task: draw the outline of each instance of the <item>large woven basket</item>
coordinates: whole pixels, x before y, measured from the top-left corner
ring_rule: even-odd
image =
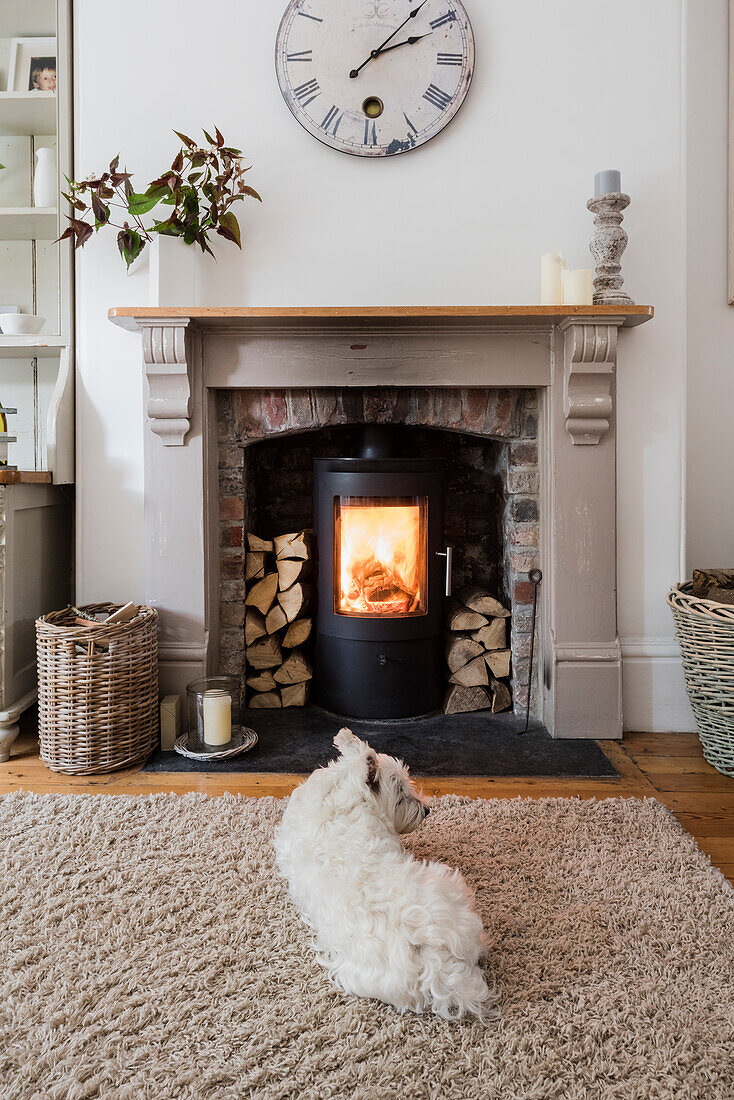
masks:
[[[681,651],[686,685],[706,760],[719,771],[734,777],[734,606],[691,596],[691,582],[674,586],[666,598],[672,610]]]
[[[154,608],[142,607],[131,621],[107,626],[78,626],[73,608],[53,612],[36,620],[39,697],[40,757],[51,770],[71,774],[103,773],[133,765],[145,759],[158,741],[158,674],[157,651],[158,615]],[[85,612],[111,612],[122,605],[105,603],[86,606]]]

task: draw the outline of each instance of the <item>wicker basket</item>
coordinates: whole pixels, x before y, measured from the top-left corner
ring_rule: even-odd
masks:
[[[48,614],[36,620],[39,697],[40,757],[50,769],[68,774],[104,773],[133,765],[146,758],[158,741],[158,679],[157,646],[158,618],[157,610],[143,606],[131,621],[107,626],[78,626],[73,608]],[[122,605],[105,603],[86,606],[85,612],[111,612]]]
[[[690,592],[691,586],[690,582],[673,587],[666,598],[672,610],[682,656],[685,681],[706,760],[719,771],[734,777],[734,606],[694,597]]]

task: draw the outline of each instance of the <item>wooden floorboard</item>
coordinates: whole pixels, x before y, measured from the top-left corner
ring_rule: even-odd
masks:
[[[612,797],[654,797],[668,807],[730,881],[734,882],[734,780],[720,774],[705,761],[695,734],[629,733],[622,743],[607,741],[598,742],[619,773],[617,779],[471,777],[421,778],[419,782],[427,795],[453,793],[474,798],[553,797],[607,798]],[[16,742],[9,763],[0,765],[0,794],[20,790],[38,793],[150,794],[159,792],[220,794],[229,792],[240,795],[286,797],[303,778],[299,775],[263,773],[147,773],[135,768],[100,776],[66,776],[52,772],[41,763],[34,731],[28,728]]]

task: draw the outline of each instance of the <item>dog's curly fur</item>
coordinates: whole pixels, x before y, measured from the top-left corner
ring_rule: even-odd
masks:
[[[436,862],[420,862],[404,849],[398,835],[416,830],[429,812],[426,800],[416,791],[403,764],[390,756],[379,754],[345,728],[334,739],[341,758],[316,771],[292,794],[276,837],[276,858],[298,908],[314,932],[318,957],[336,984],[347,993],[379,999],[401,1011],[431,1012],[450,1020],[470,1013],[486,1019],[494,1015],[490,1007],[495,999],[477,962],[485,947],[481,919],[473,909],[473,896],[459,872]]]

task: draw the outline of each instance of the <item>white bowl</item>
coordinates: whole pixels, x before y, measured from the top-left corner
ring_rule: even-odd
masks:
[[[46,322],[45,318],[37,315],[17,314],[7,314],[0,314],[0,327],[3,335],[34,335],[40,333]]]

